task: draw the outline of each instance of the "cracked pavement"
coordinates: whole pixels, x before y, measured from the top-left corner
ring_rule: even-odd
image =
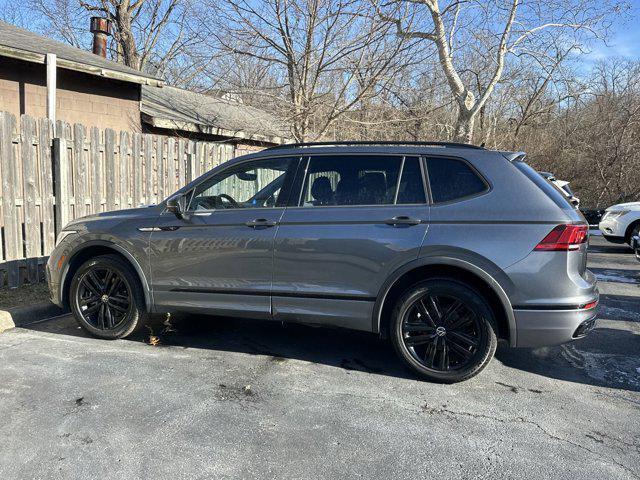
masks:
[[[154,347],[146,343],[150,331],[129,340],[109,342],[86,337],[67,316],[0,334],[0,479],[102,478],[368,478],[534,478],[640,479],[640,264],[623,248],[593,237],[588,264],[601,279],[602,305],[597,329],[589,337],[564,346],[531,350],[500,348],[494,361],[477,377],[460,385],[439,385],[416,380],[399,365],[389,344],[362,333],[251,321],[192,317],[173,320],[174,331],[167,331],[159,320],[150,327],[161,342]]]

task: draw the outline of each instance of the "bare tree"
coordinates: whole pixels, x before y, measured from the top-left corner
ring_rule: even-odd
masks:
[[[174,73],[183,72],[187,69],[196,69],[194,63],[189,61],[189,53],[196,50],[197,43],[187,27],[187,18],[191,9],[191,0],[28,0],[20,3],[19,11],[31,18],[30,27],[46,35],[59,39],[79,48],[88,49],[91,44],[91,38],[88,32],[90,15],[104,16],[112,21],[112,39],[109,45],[109,54],[112,59],[136,69],[162,75],[168,70]],[[183,64],[181,70],[172,67],[174,62]]]
[[[510,57],[525,55],[543,58],[550,43],[557,43],[566,38],[573,43],[581,43],[600,36],[606,28],[606,19],[622,7],[615,1],[594,2],[587,0],[524,1],[518,0],[453,0],[441,5],[438,0],[390,0],[375,4],[379,17],[393,25],[398,36],[431,43],[437,50],[441,68],[458,108],[454,139],[468,143],[473,140],[474,122],[501,81]],[[481,66],[481,71],[469,72],[466,67],[471,59]]]
[[[98,13],[111,20],[114,26],[114,38],[117,45],[117,57],[126,65],[142,71],[150,61],[159,43],[169,26],[173,25],[178,31],[172,35],[174,37],[164,52],[164,62],[173,57],[180,48],[183,38],[183,19],[179,15],[178,8],[183,0],[94,0],[88,1],[80,0],[80,5],[88,11]],[[155,64],[156,70],[160,66]]]
[[[34,22],[34,15],[32,11],[23,7],[24,2],[20,0],[4,0],[0,9],[0,20],[10,23],[23,28],[28,28]]]
[[[590,81],[591,87],[582,106],[574,121],[579,127],[570,140],[571,144],[581,151],[583,156],[580,163],[584,168],[580,173],[594,177],[589,183],[594,190],[596,204],[607,203],[617,203],[636,200],[640,195],[640,184],[637,173],[640,169],[640,160],[638,153],[640,146],[640,64],[631,62],[617,60],[610,62],[602,62],[597,65]]]
[[[387,35],[389,27],[375,18],[367,4],[356,0],[266,0],[262,2],[247,0],[220,0],[215,2],[205,3],[200,30],[211,37],[213,48],[219,48],[228,54],[259,61],[268,66],[268,75],[281,85],[286,107],[286,115],[290,121],[294,138],[303,141],[312,135],[317,138],[325,135],[336,120],[352,109],[363,99],[383,87],[402,62],[408,43],[405,39],[394,39]]]

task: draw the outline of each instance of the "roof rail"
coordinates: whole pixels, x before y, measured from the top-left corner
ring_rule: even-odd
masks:
[[[356,146],[379,145],[385,145],[392,146],[396,145],[401,146],[432,146],[454,148],[467,148],[484,150],[484,147],[469,144],[450,142],[426,141],[324,141],[322,142],[307,142],[284,144],[270,147],[266,150],[271,150],[291,148],[313,147],[320,146]]]

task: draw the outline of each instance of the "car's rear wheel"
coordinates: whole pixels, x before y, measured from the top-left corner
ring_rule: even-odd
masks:
[[[74,316],[81,327],[93,335],[105,339],[116,339],[126,337],[143,325],[146,317],[143,291],[136,274],[129,264],[116,255],[102,255],[89,260],[82,265],[75,273],[71,284],[69,302]]]
[[[391,337],[395,350],[406,365],[414,372],[426,379],[446,383],[454,383],[468,379],[478,374],[493,358],[497,346],[496,325],[494,314],[483,296],[470,286],[454,280],[437,278],[421,282],[408,289],[399,299],[393,312],[391,328]]]

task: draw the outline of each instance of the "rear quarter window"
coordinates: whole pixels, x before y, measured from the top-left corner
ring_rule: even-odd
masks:
[[[564,194],[560,192],[558,188],[546,179],[524,161],[514,161],[513,163],[518,170],[519,170],[549,197],[559,207],[566,210],[573,210],[575,209]]]
[[[442,158],[427,158],[427,165],[432,197],[434,203],[439,203],[448,202],[477,195],[488,190],[489,186],[470,165],[463,161],[458,159]]]

